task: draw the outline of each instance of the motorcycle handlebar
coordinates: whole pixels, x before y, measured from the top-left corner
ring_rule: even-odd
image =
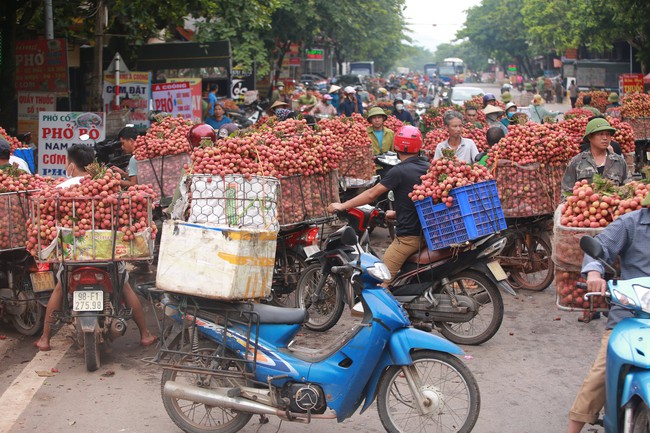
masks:
[[[578,282],[577,284],[576,282],[576,287],[580,289],[587,289],[587,285],[586,283]]]
[[[342,266],[332,266],[331,271],[332,273],[337,274],[345,274],[348,269],[352,268],[348,265],[344,265]]]

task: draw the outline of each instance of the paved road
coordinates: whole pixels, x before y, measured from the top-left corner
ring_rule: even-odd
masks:
[[[22,338],[14,333],[8,325],[0,325],[0,363],[0,432],[84,432],[144,432],[167,433],[179,431],[165,413],[160,397],[160,370],[139,360],[156,353],[156,348],[140,348],[136,328],[132,324],[125,336],[117,341],[111,353],[102,354],[103,364],[99,371],[92,373],[85,371],[82,355],[67,337],[68,331],[64,328],[55,339],[53,351],[39,354],[31,344],[36,338]],[[588,367],[593,359],[604,325],[602,320],[584,324],[577,322],[577,314],[558,311],[555,305],[554,288],[542,292],[521,292],[515,297],[505,296],[505,317],[502,327],[493,339],[479,347],[464,347],[466,354],[464,360],[478,380],[482,401],[481,415],[473,433],[540,433],[564,431],[567,410]],[[374,406],[365,413],[340,424],[329,421],[315,421],[309,428],[312,432],[384,432]],[[354,324],[347,311],[342,321],[326,334],[301,333],[301,344],[321,346]],[[241,432],[304,432],[307,427],[272,419],[268,425],[260,425],[256,417]],[[372,241],[384,247],[387,243],[386,233],[377,231]],[[156,320],[151,307],[147,307],[149,326],[156,327]]]

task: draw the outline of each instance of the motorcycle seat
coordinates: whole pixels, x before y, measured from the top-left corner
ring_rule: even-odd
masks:
[[[298,308],[288,308],[256,303],[233,303],[202,298],[195,297],[194,300],[200,309],[208,311],[221,312],[227,312],[230,314],[238,312],[245,316],[251,313],[257,314],[260,324],[303,324],[308,318],[307,310]]]
[[[425,249],[410,256],[407,260],[407,262],[413,263],[421,265],[425,265],[449,258],[454,254],[452,248],[443,248],[445,249],[435,250]]]

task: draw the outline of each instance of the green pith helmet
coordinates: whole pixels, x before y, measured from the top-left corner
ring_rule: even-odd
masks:
[[[385,119],[387,119],[387,115],[381,107],[374,107],[369,110],[369,111],[367,115],[367,120],[371,122],[371,117],[379,115],[384,116]]]
[[[616,103],[619,102],[619,96],[617,93],[613,92],[608,96],[608,102],[612,103]]]
[[[610,131],[613,135],[617,130],[611,126],[608,121],[602,118],[595,118],[588,122],[583,139],[585,139],[591,134],[602,131]]]
[[[524,88],[528,91],[532,91],[533,89],[533,87],[531,83],[525,83]]]
[[[512,101],[512,96],[510,92],[506,91],[501,96],[501,98],[504,103],[508,103],[508,102]]]

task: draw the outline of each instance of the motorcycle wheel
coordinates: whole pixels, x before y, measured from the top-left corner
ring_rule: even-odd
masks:
[[[503,299],[498,288],[490,279],[475,271],[468,270],[462,272],[451,278],[448,286],[455,294],[469,296],[475,299],[479,303],[479,308],[475,316],[467,322],[459,323],[443,322],[436,323],[444,337],[457,344],[474,345],[482,344],[494,336],[500,327],[504,314],[504,308]]]
[[[305,260],[297,255],[294,251],[286,251],[286,263],[282,254],[276,254],[274,273],[274,280],[278,280],[280,284],[286,286],[282,293],[273,290],[271,304],[282,307],[289,308],[294,308],[298,306],[297,295],[297,290],[296,290],[301,273],[306,266]],[[282,275],[284,269],[286,273]]]
[[[99,337],[97,332],[83,332],[84,348],[84,356],[87,370],[92,372],[97,370],[100,366],[100,358],[99,341]]]
[[[433,433],[454,432],[467,433],[471,431],[477,421],[480,409],[480,396],[478,384],[468,368],[456,357],[446,353],[423,350],[412,353],[413,364],[408,367],[420,391],[427,400],[426,414],[420,415],[415,405],[412,390],[407,381],[401,366],[391,366],[382,377],[379,385],[377,406],[380,419],[385,429],[391,433],[408,433],[416,431],[424,431]]]
[[[344,307],[344,284],[342,278],[338,275],[330,274],[318,298],[315,302],[311,299],[322,277],[321,268],[319,262],[306,267],[299,280],[297,289],[298,307],[308,310],[309,316],[308,321],[303,325],[308,329],[321,332],[326,331],[333,327],[341,317]]]
[[[513,241],[512,245],[508,247],[503,254],[509,257],[509,260],[514,260],[521,261],[521,265],[507,266],[505,270],[510,272],[509,281],[517,288],[535,291],[541,291],[545,289],[552,283],[554,276],[554,264],[552,260],[552,250],[547,236],[540,236],[536,234],[530,234],[530,247],[529,247],[524,236],[517,236]]]
[[[44,309],[43,307],[34,296],[34,292],[30,290],[25,290],[18,293],[18,300],[24,301],[24,307],[20,314],[12,316],[11,320],[14,327],[20,334],[27,336],[33,336],[40,332],[43,326],[44,320]]]
[[[246,425],[253,414],[233,410],[175,398],[164,395],[163,391],[166,381],[175,381],[207,389],[224,387],[233,388],[245,386],[246,382],[243,378],[211,375],[182,370],[173,370],[165,369],[162,375],[161,382],[161,392],[163,404],[167,413],[174,423],[183,431],[189,433],[233,433],[238,431]],[[210,358],[206,356],[215,355],[220,346],[211,340],[201,340],[196,354],[203,355],[198,357],[191,353],[184,355],[179,355],[176,364],[190,368],[201,368],[213,370],[220,370],[241,371],[236,363],[222,359]],[[236,358],[234,353],[226,350],[225,357],[230,358]]]
[[[642,402],[640,402],[635,410],[631,431],[631,433],[650,433],[650,411],[648,407]]]

